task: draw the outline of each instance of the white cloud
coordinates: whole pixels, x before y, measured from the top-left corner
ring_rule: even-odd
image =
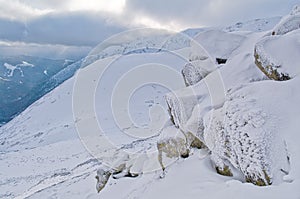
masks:
[[[72,11],[85,10],[90,10],[107,12],[116,13],[120,13],[123,11],[125,4],[125,0],[112,0],[106,1],[108,0],[90,0],[86,1],[78,0],[73,0],[68,2],[66,9],[68,9]]]
[[[177,26],[181,28],[205,26],[223,25],[252,19],[265,17],[285,15],[290,11],[293,5],[300,3],[299,0],[242,0],[208,0],[163,0],[165,1],[157,0],[127,0],[125,10],[128,14],[132,13],[138,17],[140,16],[144,16],[158,22],[163,25],[177,24]]]
[[[8,0],[10,1],[4,0],[0,0],[0,18],[4,18],[12,20],[22,21],[26,21],[34,17],[37,17],[48,13],[52,11],[51,9],[46,9],[40,10],[42,9],[33,8],[30,6],[20,2],[17,0]]]
[[[87,10],[102,11],[116,13],[121,12],[125,6],[126,0],[108,0],[110,1],[104,0],[89,0],[85,1],[81,0],[19,0],[19,2],[32,7],[32,8],[43,9],[52,9],[58,11],[70,11]]]

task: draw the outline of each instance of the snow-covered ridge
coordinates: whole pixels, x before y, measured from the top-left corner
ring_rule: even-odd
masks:
[[[277,16],[279,17],[275,17],[263,19],[258,19],[252,20],[245,22],[239,22],[235,24],[224,28],[223,30],[226,31],[231,32],[242,31],[261,32],[267,31],[273,29],[276,24],[281,20],[281,17]]]
[[[75,125],[84,120],[84,115],[74,121],[72,113],[72,96],[75,77],[69,79],[29,107],[20,115],[0,129],[0,180],[0,197],[7,198],[122,198],[193,198],[199,196],[206,198],[290,198],[295,199],[299,197],[300,176],[299,169],[300,160],[299,155],[299,75],[295,74],[293,79],[283,82],[270,81],[255,65],[254,46],[268,33],[240,32],[237,40],[236,34],[215,30],[218,36],[236,42],[234,48],[225,48],[228,43],[221,49],[212,42],[206,42],[211,52],[223,49],[228,58],[227,62],[208,72],[205,77],[197,78],[198,74],[194,74],[196,81],[189,86],[165,95],[175,125],[169,121],[159,136],[141,140],[129,141],[112,124],[106,104],[101,101],[99,114],[106,125],[106,137],[114,137],[123,144],[115,151],[103,150],[101,142],[97,143],[99,147],[98,160],[91,156],[83,146],[78,137]],[[179,74],[185,63],[165,52],[137,50],[141,46],[137,44],[121,57],[118,67],[113,68],[101,91],[107,97],[116,74],[122,74],[133,65],[156,60],[178,69]],[[79,62],[68,67],[53,77],[53,85],[60,84],[60,81],[76,71],[83,64]],[[94,83],[98,80],[92,76],[98,64],[106,64],[114,57],[106,57],[82,69],[90,75],[85,77]],[[207,60],[209,56],[204,54],[199,55],[188,47],[184,52],[194,61]],[[157,103],[156,98],[167,91],[159,90],[150,98],[143,101],[142,105],[149,107]],[[273,58],[283,62],[290,57],[284,53],[279,60],[277,54],[272,54]],[[124,150],[138,151],[139,156],[123,154]],[[122,52],[117,44],[115,49],[110,44],[112,54]],[[258,187],[245,182],[261,185],[273,184],[267,187]],[[137,108],[138,117],[145,117],[144,113]],[[158,168],[153,172],[145,172],[148,167]],[[112,167],[103,164],[104,159],[109,161]],[[281,54],[284,48],[274,48]],[[149,157],[144,151],[154,151]],[[288,41],[276,36],[283,43]],[[222,174],[231,176],[219,176],[216,171]],[[96,130],[88,127],[87,132]],[[277,43],[270,39],[269,44]],[[174,47],[180,43],[175,41]],[[94,55],[101,54],[100,50]],[[102,190],[98,195],[97,190]],[[136,100],[133,104],[139,104]],[[299,49],[295,43],[294,47]],[[296,34],[294,30],[291,34]]]
[[[272,32],[272,35],[283,35],[287,33],[300,28],[300,7],[298,6],[294,6],[294,7],[290,14],[282,18],[280,22],[275,26]]]
[[[231,43],[229,42],[233,42],[233,46],[227,45],[226,47],[231,49],[221,49],[225,47],[225,44],[218,45],[219,49],[216,49],[216,52],[209,51],[212,55],[216,55],[218,57],[228,57],[228,54],[223,54],[226,53],[232,52],[238,43],[242,36],[235,38],[231,37],[232,40],[227,40],[230,38],[216,38],[221,35],[216,32],[221,31],[229,32],[248,31],[259,32],[269,30],[273,28],[275,24],[277,24],[281,17],[275,17],[267,19],[259,19],[253,20],[243,23],[239,23],[232,26],[227,27],[222,30],[219,28],[210,28],[188,29],[178,33],[175,33],[162,30],[160,31],[154,31],[153,35],[147,36],[140,36],[138,35],[134,37],[133,41],[127,41],[126,36],[123,41],[119,41],[115,42],[113,38],[110,38],[108,43],[101,44],[93,50],[87,57],[83,63],[83,66],[87,66],[97,60],[116,55],[126,55],[134,53],[150,53],[164,51],[172,51],[191,46],[191,40],[195,40],[205,47],[205,49],[209,49],[210,46],[205,44],[216,40]],[[212,32],[216,37],[207,36],[206,34],[211,34]],[[226,34],[220,34],[224,37],[226,37]],[[211,40],[207,42],[207,38],[211,38]],[[151,28],[149,31],[153,31]],[[110,43],[112,39],[113,43]],[[125,33],[130,35],[130,33]]]
[[[0,75],[1,79],[0,90],[1,94],[0,97],[1,101],[0,106],[0,123],[4,123],[8,121],[24,110],[28,106],[35,101],[55,87],[47,88],[47,85],[49,85],[53,78],[58,77],[58,73],[64,71],[68,71],[69,66],[75,62],[71,60],[55,60],[37,57],[25,56],[17,56],[15,57],[0,57]],[[70,70],[69,76],[62,77],[59,83],[56,83],[56,86],[73,75],[75,72],[74,70],[72,74]],[[80,68],[80,63],[79,65],[76,69]]]
[[[189,46],[191,38],[186,35],[182,33],[167,33],[165,31],[161,32],[156,32],[153,36],[143,37],[145,36],[135,38],[133,41],[117,41],[115,44],[114,38],[111,38],[98,45],[85,59],[82,63],[84,67],[98,60],[117,55],[124,55],[146,53],[155,53],[163,51],[172,51],[184,48]],[[131,33],[124,32],[123,34],[129,34]]]

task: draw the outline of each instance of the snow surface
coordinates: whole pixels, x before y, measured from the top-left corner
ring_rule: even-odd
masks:
[[[217,58],[221,58],[228,59],[234,51],[234,50],[238,48],[245,39],[245,36],[239,34],[231,33],[227,33],[220,30],[210,30],[199,33],[194,39],[203,46],[212,57]]]
[[[39,197],[41,191],[45,193],[59,186],[68,187],[64,189],[78,190],[80,193],[63,191],[59,197],[76,197],[80,198],[85,197],[90,194],[97,197],[95,189],[95,172],[101,163],[88,153],[82,144],[76,131],[75,125],[72,112],[72,92],[75,79],[75,76],[33,104],[22,113],[10,122],[2,127],[0,132],[1,166],[1,171],[5,171],[5,173],[1,172],[1,197],[13,198],[18,196],[22,197]],[[137,66],[157,60],[158,63],[173,66],[179,77],[181,67],[185,61],[181,58],[173,54],[166,53],[158,54],[141,54],[124,56],[120,60],[110,67],[105,76],[101,80],[105,83],[99,83],[98,92],[98,97],[102,102],[97,109],[100,124],[109,140],[113,141],[116,146],[131,147],[136,145],[138,149],[133,150],[145,150],[150,147],[156,149],[156,139],[150,140],[145,142],[141,141],[136,143],[136,139],[126,135],[122,131],[115,123],[109,106],[112,89],[110,87],[114,86],[122,74]],[[143,97],[133,104],[134,107],[131,113],[134,118],[140,117],[140,126],[143,121],[148,121],[149,101],[153,99],[155,103],[164,103],[163,94],[169,91],[162,87],[157,87],[154,91],[154,95],[144,101]],[[102,62],[107,62],[115,57],[100,60],[87,68],[88,76],[95,71]],[[87,178],[88,182],[85,190],[76,188],[78,184],[73,182],[83,181]],[[145,87],[142,93],[153,92],[153,86]],[[177,89],[184,86],[183,81],[180,83],[172,89]],[[157,154],[154,158],[157,162],[158,167]],[[135,108],[141,106],[148,108]],[[107,92],[103,96],[102,91]],[[59,113],[59,119],[57,119],[57,113]],[[48,114],[39,115],[43,112]],[[77,118],[78,123],[81,118]]]
[[[273,29],[275,25],[277,25],[279,21],[280,21],[282,17],[278,17],[280,16],[276,17],[275,17],[263,19],[258,19],[252,20],[245,22],[237,22],[236,24],[223,28],[224,31],[232,32],[243,31],[260,32],[264,32]]]
[[[79,73],[34,103],[22,113],[0,129],[0,198],[197,198],[300,198],[300,179],[299,134],[299,77],[297,73],[293,79],[285,82],[278,82],[267,80],[266,76],[256,67],[253,53],[255,45],[267,32],[248,32],[228,33],[217,30],[213,33],[214,38],[225,38],[235,42],[235,46],[221,53],[229,56],[228,62],[212,72],[197,83],[189,87],[184,86],[181,70],[187,62],[192,50],[190,46],[171,52],[126,53],[118,53],[120,48],[109,47],[110,56],[103,57],[99,56],[99,51],[89,57]],[[247,131],[251,140],[255,141],[269,151],[266,161],[274,184],[266,187],[259,187],[245,181],[242,175],[234,174],[233,178],[217,174],[211,159],[211,151],[219,155],[222,147],[218,148],[215,143],[222,142],[223,137],[215,137],[216,131],[208,132],[218,125],[208,118],[214,109],[220,111],[215,120],[227,129],[230,135],[238,136],[237,131],[231,128],[229,124],[236,124],[241,131]],[[166,96],[175,124],[184,131],[191,131],[207,142],[208,149],[191,149],[189,158],[184,159],[180,158],[172,159],[163,174],[158,160],[157,141],[169,139],[175,127],[170,127],[159,136],[159,130],[165,126],[155,126],[151,121],[162,121],[168,125],[168,107],[162,97],[170,91],[174,91]],[[102,191],[98,194],[96,190],[96,171],[107,163],[118,165],[125,160],[127,171],[139,174],[134,178],[121,176],[111,177]],[[154,75],[156,82],[161,81],[168,84],[169,88],[149,81],[134,92],[130,99],[122,89],[132,90],[132,82],[140,82],[145,77]],[[96,117],[102,129],[100,133],[91,125],[84,128],[86,132],[77,134],[78,127],[86,121],[96,120],[91,112],[87,112],[91,105],[96,111]],[[238,159],[245,156],[239,154],[232,158],[237,160],[242,172],[257,170],[256,164],[245,167],[247,160]],[[113,121],[121,116],[126,117],[121,111],[111,109],[111,98],[115,99],[114,103],[120,106],[121,110],[131,115],[132,121],[125,120]],[[79,100],[87,106],[74,110],[74,96],[80,90]],[[140,139],[132,135],[143,134],[148,131],[153,137]],[[219,46],[207,45],[210,52],[217,52]],[[73,88],[79,80],[85,80],[86,84]],[[223,113],[228,110],[232,114],[223,120]],[[95,104],[89,101],[89,95],[95,96]],[[139,78],[131,79],[133,74],[141,74]],[[173,68],[166,73],[163,66]],[[93,146],[86,145],[86,141],[97,144]],[[144,74],[138,69],[145,65]],[[241,149],[235,148],[235,153],[240,153]],[[280,52],[286,50],[282,48],[275,48]],[[70,74],[67,72],[61,72],[62,76]],[[112,145],[105,145],[108,139]],[[134,160],[128,160],[127,153]],[[96,75],[103,71],[101,78]],[[207,128],[204,132],[198,127]],[[129,130],[128,134],[124,134],[124,130]],[[150,132],[155,128],[158,132]],[[288,60],[288,56],[281,59]],[[190,103],[183,103],[186,99]],[[126,102],[130,106],[123,106]],[[245,119],[249,124],[245,126]],[[135,46],[140,47],[136,41]],[[73,66],[69,70],[77,68]],[[130,50],[136,51],[135,47]],[[179,138],[183,139],[182,133]]]

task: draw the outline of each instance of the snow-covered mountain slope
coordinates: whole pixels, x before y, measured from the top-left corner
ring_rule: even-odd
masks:
[[[197,197],[208,198],[299,198],[299,147],[298,142],[299,116],[298,103],[299,99],[298,76],[286,82],[277,82],[269,80],[255,64],[254,47],[268,32],[240,32],[230,33],[216,30],[200,33],[199,40],[211,53],[218,52],[215,56],[226,55],[227,62],[217,67],[198,83],[186,88],[180,72],[193,53],[193,47],[186,46],[185,38],[176,37],[161,44],[165,37],[153,46],[149,43],[148,48],[158,49],[168,43],[169,49],[177,51],[157,50],[149,50],[145,54],[143,49],[147,48],[148,40],[137,40],[132,43],[129,53],[124,53],[124,46],[113,46],[96,48],[85,61],[76,76],[71,78],[37,101],[15,118],[0,129],[0,198],[193,198]],[[208,131],[206,117],[210,111],[222,107],[231,107],[230,111],[239,114],[233,119],[227,118],[228,124],[239,124],[245,130],[240,118],[246,116],[252,108],[262,109],[270,119],[251,135],[264,130],[274,130],[275,140],[270,147],[273,152],[280,148],[277,141],[283,139],[289,159],[289,168],[282,168],[278,183],[265,187],[259,187],[246,182],[242,172],[233,170],[233,177],[223,176],[216,173],[215,164],[211,162],[211,153],[219,154],[214,145],[218,131]],[[205,141],[208,148],[202,149],[188,149],[189,157],[185,159],[173,156],[163,172],[161,167],[157,149],[157,143],[168,143],[170,134],[175,128],[168,119],[168,106],[171,102],[181,106],[172,106],[171,113],[175,123],[184,133],[193,132]],[[107,166],[111,161],[118,166],[124,164],[120,174],[113,174],[99,194],[96,190],[96,170]],[[168,136],[160,135],[161,129],[170,125]],[[250,123],[264,123],[258,120],[263,116],[249,119]],[[163,96],[173,90],[177,95],[168,94],[166,103]],[[101,128],[100,133],[92,121],[97,121]],[[222,38],[227,41],[218,41],[216,46],[213,38]],[[282,151],[278,151],[278,163],[281,163]],[[140,159],[130,159],[141,153]],[[113,52],[102,58],[104,52]],[[207,130],[197,132],[201,126]],[[226,48],[233,40],[235,45]],[[184,103],[186,99],[191,99],[188,104]],[[238,159],[248,157],[238,155]],[[282,60],[289,59],[287,54]],[[172,144],[180,147],[181,143]],[[229,96],[233,96],[232,103]],[[128,156],[122,156],[127,152]],[[67,72],[60,75],[70,74]],[[166,157],[162,156],[164,162]]]
[[[90,181],[86,185],[87,190],[81,189],[78,195],[72,191],[69,194],[62,189],[61,196],[82,198],[90,194],[97,197],[95,190],[95,171],[101,163],[96,160],[93,156],[89,154],[82,144],[76,131],[75,124],[73,119],[72,102],[73,85],[76,78],[73,77],[33,104],[22,113],[10,122],[1,128],[0,136],[1,162],[1,185],[1,197],[5,197],[12,198],[18,196],[22,198],[26,196],[35,196],[35,194],[42,192],[48,196],[53,195],[47,192],[62,186],[68,189],[76,190],[77,182],[86,180]],[[117,62],[109,67],[106,75],[102,77],[98,90],[99,99],[102,103],[97,106],[99,121],[106,136],[118,146],[122,146],[127,144],[131,144],[135,139],[124,134],[114,122],[110,107],[110,97],[112,93],[112,88],[124,73],[137,66],[153,62],[172,66],[174,70],[180,71],[181,67],[185,61],[181,58],[175,55],[167,53],[141,54],[124,56]],[[137,124],[142,125],[149,122],[148,113],[149,107],[160,105],[164,106],[163,94],[169,91],[162,87],[150,84],[140,88],[133,97],[131,104],[132,108],[131,113]],[[91,72],[100,65],[114,59],[113,57],[100,60],[93,65],[83,69]],[[138,148],[143,149],[155,144],[155,140],[151,140],[142,145]],[[177,85],[184,85],[183,81]],[[40,113],[46,113],[41,116]]]
[[[0,63],[4,67],[0,67],[1,73],[0,80],[4,83],[0,89],[4,94],[1,96],[7,96],[17,103],[13,105],[6,103],[2,103],[2,112],[0,116],[0,124],[8,121],[17,115],[32,103],[67,79],[73,76],[76,70],[80,67],[84,67],[97,60],[112,56],[119,55],[146,53],[151,53],[163,51],[171,51],[181,49],[190,46],[190,42],[191,38],[195,38],[214,58],[228,58],[230,53],[236,48],[242,38],[238,36],[235,38],[231,37],[231,41],[225,38],[226,34],[213,33],[222,30],[214,28],[202,28],[200,29],[190,29],[177,33],[162,30],[144,29],[130,31],[123,37],[119,36],[107,40],[101,43],[98,47],[94,48],[84,60],[77,63],[60,72],[60,74],[52,78],[47,82],[52,73],[57,73],[57,66],[61,69],[70,64],[64,63],[56,63],[55,60],[38,58],[38,56],[45,57],[57,57],[57,62],[63,57],[76,57],[76,60],[87,53],[90,47],[45,46],[34,44],[27,45],[21,44],[12,44],[1,42],[0,49],[2,55],[11,54],[15,54],[13,61]],[[222,29],[225,31],[259,31],[271,29],[280,18],[271,18],[267,19],[250,21],[243,24],[238,24]],[[27,73],[27,78],[22,78],[24,74],[21,68],[23,68],[22,61],[31,61],[40,67],[33,68],[38,70],[34,73],[39,73],[38,77],[45,77],[41,79],[36,77],[31,77],[28,81],[29,76]],[[10,80],[4,75],[13,76],[14,72],[19,73],[20,78],[15,78],[15,81]],[[213,41],[219,40],[212,49],[210,43]],[[17,55],[23,52],[34,57]],[[5,56],[0,60],[12,60],[12,58]],[[12,89],[13,87],[19,91],[12,91],[8,93],[7,89]],[[212,34],[216,36],[222,35],[223,38],[217,38],[212,36]],[[210,40],[205,39],[207,34],[210,34]],[[32,91],[34,87],[34,94],[28,94],[28,91]],[[19,95],[17,96],[10,96],[11,92]],[[19,83],[13,83],[21,80],[22,87]],[[3,99],[2,102],[7,101],[10,99]],[[19,98],[22,98],[20,102]]]
[[[98,60],[118,55],[139,54],[152,53],[164,51],[169,51],[181,49],[189,46],[190,42],[188,37],[181,33],[175,34],[175,33],[162,30],[145,29],[131,31],[126,33],[121,39],[111,38],[103,42],[92,50],[85,59],[80,60],[74,63],[76,61],[66,60],[54,60],[43,58],[26,56],[2,57],[0,63],[0,80],[3,84],[0,85],[1,98],[0,111],[0,124],[3,124],[12,119],[32,103],[72,76],[80,67],[84,67]],[[126,35],[132,35],[130,37],[126,37]]]
[[[281,17],[271,17],[273,18],[259,19],[252,20],[245,22],[239,22],[235,24],[224,28],[223,30],[226,31],[230,32],[241,31],[261,32],[267,31],[273,29],[276,24],[281,20]]]
[[[23,111],[27,107],[46,93],[48,91],[40,88],[45,86],[49,80],[59,72],[65,69],[75,62],[71,60],[55,60],[43,58],[27,56],[18,56],[16,57],[0,57],[0,75],[1,79],[0,90],[0,123],[4,123],[12,119],[16,115]]]

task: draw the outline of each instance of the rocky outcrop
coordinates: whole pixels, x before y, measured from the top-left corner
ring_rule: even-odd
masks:
[[[96,189],[98,193],[104,188],[108,181],[111,175],[111,172],[106,170],[102,168],[97,170],[97,174],[95,178],[96,178],[97,182],[96,185]]]
[[[194,136],[210,150],[211,154],[211,159],[216,170],[219,174],[230,176],[234,175],[234,171],[240,172],[244,177],[244,181],[252,183],[259,186],[264,186],[280,181],[279,172],[288,170],[287,156],[283,142],[278,134],[272,121],[276,120],[272,111],[265,111],[262,107],[266,107],[268,102],[263,102],[260,106],[258,98],[251,98],[251,92],[253,95],[253,90],[249,91],[239,88],[228,92],[227,97],[223,105],[219,106],[210,103],[211,96],[208,96],[209,91],[205,90],[205,85],[209,85],[206,81],[211,75],[207,75],[205,78],[200,78],[192,84],[187,84],[189,87],[167,94],[166,100],[170,110],[170,114],[175,126],[180,129],[183,133],[190,133]],[[261,39],[255,46],[255,63],[262,72],[271,79],[279,81],[288,80],[296,76],[300,73],[299,66],[298,68],[300,50],[299,45],[300,30],[293,30],[286,34],[274,36],[267,36]],[[200,73],[193,69],[193,66],[188,65],[189,77],[198,77]],[[282,47],[285,51],[279,51]]]
[[[231,94],[221,109],[213,110],[209,113],[205,122],[204,142],[212,152],[212,159],[219,174],[232,175],[230,168],[232,166],[240,171],[245,176],[245,180],[257,185],[267,185],[271,184],[272,175],[270,171],[270,152],[268,148],[269,141],[271,137],[270,132],[266,133],[263,129],[263,125],[268,121],[265,113],[258,109],[255,109],[255,100],[250,98],[245,100],[242,96]]]
[[[115,152],[109,159],[103,160],[103,163],[97,171],[96,180],[97,180],[96,184],[96,188],[97,192],[99,192],[104,188],[108,181],[110,177],[114,177],[112,178],[117,179],[124,177],[136,177],[143,173],[143,168],[147,161],[151,158],[146,155],[148,154],[130,154],[125,152],[120,149],[115,151]],[[149,160],[152,161],[154,160]]]
[[[184,67],[181,72],[182,72],[183,78],[186,85],[187,86],[195,85],[197,83],[202,79],[208,75],[210,73],[216,69],[214,62],[211,59],[198,43],[194,44],[195,43],[191,43],[191,52],[189,56],[189,61]]]
[[[233,170],[240,172],[244,177],[246,182],[250,182],[259,186],[263,186],[272,184],[274,180],[278,182],[278,177],[275,177],[281,169],[286,170],[287,166],[285,149],[282,141],[277,137],[274,124],[272,122],[276,119],[272,117],[272,114],[265,113],[256,99],[250,96],[252,92],[240,88],[227,92],[227,97],[223,106],[219,108],[213,108],[209,109],[209,106],[205,106],[204,100],[198,100],[198,104],[189,103],[192,97],[185,98],[190,95],[180,95],[178,99],[183,105],[176,103],[170,103],[173,109],[177,109],[173,115],[175,124],[180,130],[172,130],[173,135],[168,139],[163,139],[158,147],[162,154],[166,154],[167,157],[176,158],[183,154],[184,156],[188,150],[191,142],[187,137],[196,138],[197,143],[200,143],[200,147],[207,147],[211,153],[210,157],[217,172],[222,175],[233,176]],[[272,143],[276,143],[276,149],[284,153],[276,154]],[[273,158],[278,156],[282,161],[277,161]],[[191,128],[190,123],[194,123],[196,128]],[[162,155],[160,161],[165,160]],[[184,99],[187,102],[184,107]],[[179,131],[180,134],[174,133]],[[162,164],[163,169],[166,168]],[[188,118],[186,122],[185,117]]]
[[[299,6],[295,6],[292,12],[288,15],[284,17],[276,26],[272,32],[272,35],[268,35],[264,37],[255,45],[254,54],[255,59],[255,63],[260,70],[267,76],[271,79],[278,81],[283,81],[288,80],[296,76],[300,71],[299,63],[300,59],[299,58],[300,50],[299,46],[300,28],[300,10]],[[279,53],[278,49],[285,49]]]
[[[194,62],[195,63],[187,63],[182,70],[182,73],[184,81],[186,86],[194,85],[195,84],[205,77],[209,72],[198,65]]]
[[[166,170],[164,169],[175,160],[181,157],[181,158],[185,158],[189,157],[190,149],[192,148],[196,148],[200,149],[205,147],[203,143],[195,136],[191,133],[184,133],[180,130],[177,128],[173,126],[169,126],[165,128],[162,130],[159,141],[157,142],[158,156],[158,160],[161,166],[162,170]]]
[[[265,57],[263,57],[262,49],[260,47],[256,46],[254,51],[255,63],[258,68],[269,78],[278,81],[285,81],[291,79],[289,75],[278,71],[277,69],[281,67],[280,65],[277,65],[267,58]]]

